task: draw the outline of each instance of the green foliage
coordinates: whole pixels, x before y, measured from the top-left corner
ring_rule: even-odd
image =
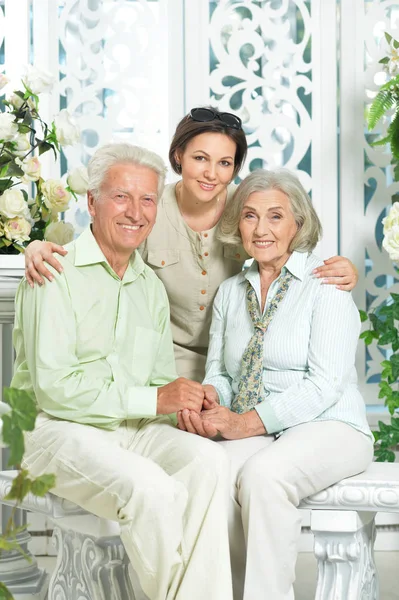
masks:
[[[368,111],[367,119],[368,129],[371,131],[390,109],[394,111],[394,115],[388,127],[386,135],[381,139],[375,141],[370,145],[377,146],[381,146],[389,144],[393,157],[392,163],[395,180],[399,180],[399,75],[395,75],[390,77],[386,83],[381,86]],[[383,65],[385,70],[392,75],[397,69],[397,51],[399,47],[399,42],[389,34],[385,32],[385,37],[390,47],[389,52],[390,56],[385,56],[378,62]]]
[[[361,337],[367,346],[374,342],[381,347],[388,346],[391,351],[388,357],[381,364],[381,380],[379,384],[379,398],[384,400],[384,404],[388,409],[392,419],[389,424],[379,421],[377,430],[373,432],[375,440],[375,457],[378,462],[395,462],[395,455],[394,451],[399,443],[399,391],[398,387],[399,377],[399,339],[398,332],[399,310],[399,294],[391,293],[390,297],[385,305],[373,312],[368,314],[364,311],[359,311],[362,322],[370,321],[370,328],[362,332]]]
[[[4,402],[9,405],[10,410],[1,416],[3,424],[2,433],[3,442],[9,447],[10,453],[9,465],[17,469],[18,473],[12,483],[11,488],[6,497],[7,500],[16,500],[15,504],[5,530],[0,536],[0,552],[17,551],[24,555],[25,554],[16,537],[26,529],[26,525],[17,528],[14,523],[14,515],[16,510],[28,493],[38,496],[44,496],[55,484],[55,476],[50,474],[44,474],[34,479],[29,476],[29,472],[20,465],[24,452],[24,432],[33,431],[35,424],[37,413],[35,402],[28,392],[12,388],[4,388],[3,393]],[[0,582],[0,600],[14,600],[4,583]]]
[[[368,129],[372,130],[387,111],[391,109],[395,103],[395,97],[390,90],[380,90],[374,100],[369,109],[367,121],[368,123]]]

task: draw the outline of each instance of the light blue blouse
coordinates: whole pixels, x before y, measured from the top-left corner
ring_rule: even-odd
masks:
[[[324,285],[312,275],[312,270],[323,263],[313,254],[293,252],[283,269],[288,269],[294,278],[265,335],[263,385],[263,400],[257,405],[256,409],[268,433],[276,433],[305,422],[314,421],[337,420],[344,422],[372,437],[367,421],[364,401],[358,389],[355,365],[355,356],[360,330],[359,314],[350,293],[339,290],[333,285]],[[260,305],[261,292],[258,266],[255,261],[249,269],[223,282],[220,287],[214,302],[209,348],[204,383],[214,385],[219,395],[221,404],[229,408],[239,386],[241,359],[254,330],[246,305],[246,288],[248,280],[255,290]],[[269,288],[265,305],[266,309],[278,288],[280,275]]]

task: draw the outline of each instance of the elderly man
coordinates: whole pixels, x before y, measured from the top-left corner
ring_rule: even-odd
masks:
[[[121,537],[144,591],[150,600],[228,600],[232,597],[225,509],[228,469],[224,450],[212,442],[176,429],[167,415],[185,408],[200,412],[204,396],[202,385],[185,379],[176,379],[167,298],[162,283],[144,263],[136,250],[149,234],[155,222],[158,198],[163,190],[165,171],[164,163],[156,154],[127,144],[110,144],[99,149],[89,163],[88,207],[93,223],[78,239],[67,246],[68,254],[62,259],[63,273],[54,277],[51,285],[30,287],[24,279],[17,292],[14,338],[17,356],[13,386],[29,390],[35,396],[39,411],[35,430],[27,435],[24,465],[35,476],[49,471],[56,474],[55,494],[72,501],[96,515],[120,522]]]

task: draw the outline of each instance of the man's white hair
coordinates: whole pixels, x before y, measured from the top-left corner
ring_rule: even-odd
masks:
[[[158,200],[164,191],[166,171],[167,170],[164,162],[160,156],[153,152],[144,148],[127,143],[110,143],[99,148],[93,155],[88,164],[89,185],[88,188],[93,195],[95,199],[98,199],[103,182],[109,169],[114,165],[124,163],[137,165],[147,167],[155,172],[158,178]]]

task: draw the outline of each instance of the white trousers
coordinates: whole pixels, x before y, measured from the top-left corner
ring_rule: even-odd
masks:
[[[95,515],[119,522],[122,540],[144,592],[150,600],[232,600],[232,590],[226,512],[226,503],[230,479],[228,459],[223,448],[213,442],[174,428],[167,418],[143,419],[124,422],[116,431],[106,431],[94,427],[53,419],[40,412],[35,430],[26,435],[26,451],[23,465],[34,477],[46,472],[56,474],[55,494],[74,502]]]
[[[219,442],[226,450],[231,460],[232,474],[232,485],[229,521],[234,600],[290,600],[294,598],[293,586],[298,542],[301,530],[301,516],[297,507],[302,499],[327,487],[346,477],[362,472],[372,461],[373,445],[370,439],[350,426],[336,421],[306,423],[288,430],[276,441],[272,435],[260,436],[241,440]]]

